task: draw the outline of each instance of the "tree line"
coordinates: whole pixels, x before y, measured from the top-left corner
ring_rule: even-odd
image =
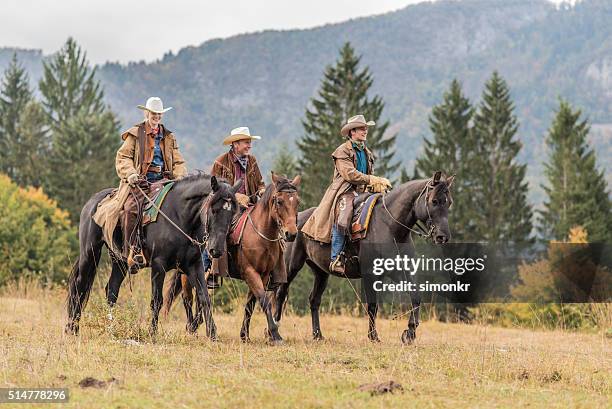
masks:
[[[369,131],[367,144],[377,157],[375,173],[401,183],[410,179],[428,177],[438,170],[457,175],[453,193],[454,201],[449,220],[455,241],[476,241],[528,243],[535,241],[535,233],[545,240],[563,240],[573,226],[583,226],[591,241],[612,241],[612,221],[608,187],[594,151],[588,145],[589,124],[580,110],[561,99],[545,139],[550,151],[544,168],[547,182],[543,187],[547,198],[537,211],[527,200],[526,166],[516,159],[523,147],[519,139],[520,127],[509,87],[505,80],[495,71],[485,83],[480,102],[473,103],[463,94],[461,83],[455,78],[429,116],[430,135],[424,137],[422,151],[411,174],[393,158],[397,149],[416,149],[420,147],[403,145],[397,135],[389,131],[390,122],[382,116],[385,105],[382,96],[372,95],[373,75],[349,42],[339,50],[338,60],[325,68],[318,93],[308,104],[302,121],[304,132],[295,151],[289,147],[282,149],[274,165],[276,171],[287,175],[302,174],[301,196],[305,207],[316,206],[331,181],[333,170],[332,152],[343,141],[338,131],[350,116],[360,113],[378,124]],[[84,52],[73,39],[68,39],[62,49],[44,64],[44,74],[34,90],[24,69],[14,57],[0,84],[0,171],[21,187],[31,186],[41,188],[68,213],[73,223],[78,220],[80,209],[93,192],[116,184],[114,157],[119,144],[119,123],[114,112],[104,102],[104,92]]]
[[[440,103],[434,106],[429,117],[430,136],[424,137],[422,153],[418,156],[412,177],[403,166],[396,184],[410,179],[430,177],[437,169],[457,176],[453,191],[453,207],[449,215],[454,240],[464,241],[510,242],[520,244],[534,242],[536,233],[544,240],[563,240],[574,226],[584,226],[592,241],[612,241],[612,218],[609,193],[603,171],[598,167],[595,153],[588,143],[589,124],[580,111],[562,99],[545,138],[550,153],[544,167],[548,183],[543,186],[547,199],[536,212],[527,199],[529,186],[526,180],[526,165],[518,162],[518,155],[523,147],[519,139],[520,127],[508,84],[496,71],[485,83],[480,102],[474,104],[463,94],[461,83],[456,79],[451,82]],[[332,177],[333,169],[331,153],[343,141],[339,136],[339,127],[353,114],[362,113],[377,124],[368,135],[368,145],[376,155],[376,174],[393,178],[399,165],[392,160],[396,149],[418,149],[398,143],[397,135],[388,135],[389,121],[381,121],[384,103],[381,97],[367,95],[374,81],[367,67],[361,69],[354,48],[348,43],[341,49],[338,61],[326,68],[317,97],[311,99],[303,120],[304,134],[297,143],[298,155],[293,156],[288,149],[283,150],[274,166],[277,171],[289,173],[298,172],[303,175],[301,194],[306,207],[317,205]]]

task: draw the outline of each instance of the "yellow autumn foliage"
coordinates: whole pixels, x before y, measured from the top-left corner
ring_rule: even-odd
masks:
[[[8,176],[0,174],[0,285],[12,280],[27,276],[34,276],[46,282],[60,282],[69,275],[71,264],[71,259],[76,253],[77,240],[76,229],[71,225],[68,213],[59,208],[56,202],[48,197],[40,188],[22,188],[13,183]]]

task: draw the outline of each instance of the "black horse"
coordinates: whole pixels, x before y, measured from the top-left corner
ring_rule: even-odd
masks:
[[[211,310],[211,303],[205,284],[200,248],[196,243],[201,242],[206,238],[207,248],[212,257],[218,257],[226,251],[226,239],[232,218],[238,207],[235,196],[242,182],[238,182],[232,187],[223,180],[201,173],[188,176],[177,181],[167,195],[160,209],[175,225],[160,214],[156,222],[145,226],[143,230],[143,251],[150,259],[152,291],[151,308],[152,312],[151,327],[151,334],[155,334],[157,330],[159,312],[163,302],[162,291],[166,272],[175,269],[185,273],[198,294],[198,314],[203,314],[207,329],[207,336],[216,339],[216,329]],[[113,190],[107,189],[93,195],[81,211],[79,228],[80,254],[73,267],[69,282],[69,291],[67,303],[68,321],[65,332],[78,334],[80,317],[89,297],[103,245],[109,245],[104,241],[102,229],[92,219],[99,202]],[[120,287],[128,271],[126,262],[112,254],[112,273],[106,288],[107,303],[112,306],[116,303]],[[118,225],[113,234],[114,248],[121,248],[122,233]]]
[[[450,240],[450,235],[447,216],[449,207],[452,202],[450,191],[454,176],[441,180],[441,172],[436,172],[431,179],[415,180],[404,183],[385,196],[384,200],[379,199],[373,208],[367,236],[356,245],[345,245],[346,255],[358,257],[362,254],[359,249],[361,245],[387,243],[409,243],[411,232],[418,221],[425,222],[430,228],[430,237],[437,243],[444,243]],[[282,311],[291,282],[306,263],[312,270],[315,277],[312,291],[309,297],[312,322],[313,339],[323,340],[319,320],[319,309],[322,295],[326,287],[330,273],[328,267],[330,263],[330,244],[324,245],[307,237],[301,231],[293,243],[288,243],[284,256],[288,277],[288,283],[282,285],[277,289],[275,318],[278,323],[282,316]],[[411,298],[412,308],[409,315],[408,328],[404,331],[401,338],[403,343],[411,343],[416,337],[416,329],[419,324],[420,295]],[[378,307],[378,303],[367,303],[367,310],[369,321],[368,338],[373,341],[379,341],[375,323]],[[336,275],[343,278],[362,278],[358,262],[351,256],[346,263],[345,276]],[[310,208],[298,214],[298,228],[301,229],[315,208]]]

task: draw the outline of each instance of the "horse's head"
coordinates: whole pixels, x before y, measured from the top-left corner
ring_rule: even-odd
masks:
[[[450,190],[454,181],[455,175],[442,179],[442,172],[436,171],[421,193],[420,197],[415,209],[417,218],[426,223],[427,230],[431,233],[432,240],[436,243],[445,243],[449,241],[451,237],[448,221],[448,211],[452,203],[452,198]]]
[[[272,216],[279,227],[283,230],[286,241],[293,241],[297,235],[298,231],[297,224],[297,218],[299,202],[298,187],[301,181],[301,176],[299,175],[292,180],[287,179],[272,172],[272,186],[267,196],[264,194],[263,200],[268,200],[268,205],[271,210]]]
[[[237,210],[238,206],[235,195],[243,183],[242,178],[233,186],[224,181],[212,176],[211,181],[211,185],[212,191],[202,210],[201,215],[202,222],[208,235],[207,248],[211,257],[216,258],[220,257],[226,250],[226,241],[233,217]]]

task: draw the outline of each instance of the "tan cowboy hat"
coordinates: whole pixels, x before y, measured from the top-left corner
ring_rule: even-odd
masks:
[[[232,130],[230,134],[224,138],[223,143],[225,145],[229,145],[234,142],[247,139],[252,140],[256,139],[258,140],[262,138],[259,136],[251,135],[248,127],[239,127]]]
[[[372,121],[366,121],[364,115],[357,115],[348,119],[347,123],[343,126],[340,132],[342,136],[346,137],[351,129],[367,126],[374,126],[376,122]]]
[[[169,107],[164,109],[162,100],[158,97],[150,97],[146,102],[145,106],[141,105],[136,106],[140,109],[149,111],[155,113],[160,113],[158,114],[164,113],[172,109],[172,107]]]

